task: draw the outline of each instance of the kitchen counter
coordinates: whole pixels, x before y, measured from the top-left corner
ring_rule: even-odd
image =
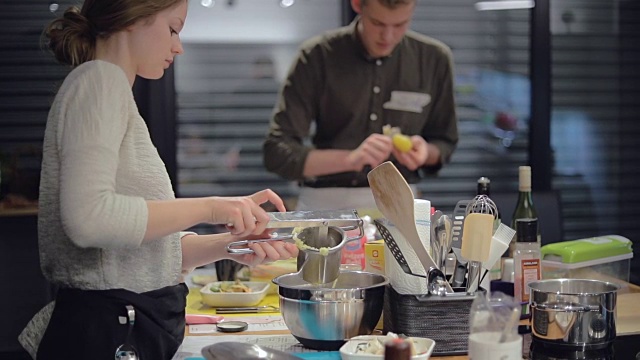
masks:
[[[640,287],[632,284],[625,283],[619,293],[617,304],[617,325],[618,339],[614,347],[619,348],[627,335],[631,340],[640,337]],[[191,290],[187,299],[187,306],[186,311],[190,314],[203,314],[214,315],[215,311],[201,302],[198,288],[189,288]],[[284,335],[289,334],[289,330],[270,330],[268,331],[247,331],[237,334],[246,335]],[[267,305],[273,305],[278,306],[278,294],[272,294],[267,296],[258,306]],[[438,360],[468,360],[468,355],[458,355],[456,356],[433,356],[429,359]],[[524,354],[528,355],[530,344],[530,335],[526,335],[524,340]],[[242,317],[251,316],[251,314],[225,314],[224,317],[232,320],[235,317]],[[211,333],[206,336],[213,336],[230,335],[225,333]],[[203,336],[199,334],[190,334],[187,326],[186,336]],[[276,315],[280,313],[263,313],[257,315]],[[523,320],[521,324],[529,324],[529,320]]]
[[[186,312],[189,314],[198,314],[215,315],[215,311],[211,308],[202,304],[200,294],[198,288],[191,288],[187,300]],[[246,335],[287,335],[291,333],[287,330],[270,330],[268,331],[245,331],[237,334]],[[269,294],[265,298],[258,306],[278,306],[279,302],[278,294]],[[436,360],[467,360],[469,359],[467,355],[461,355],[459,356],[433,356],[429,359]],[[218,336],[231,335],[226,333],[198,334],[191,334],[187,325],[186,334],[188,336]],[[232,320],[234,318],[251,316],[253,314],[224,314],[223,316],[227,319]],[[262,313],[254,315],[279,315],[279,313]]]

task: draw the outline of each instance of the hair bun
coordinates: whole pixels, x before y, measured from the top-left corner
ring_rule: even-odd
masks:
[[[96,36],[97,33],[91,23],[81,12],[77,6],[71,6],[64,12],[63,16],[52,21],[45,30],[44,35],[48,40],[47,45],[59,62],[75,66],[92,59],[94,53]]]

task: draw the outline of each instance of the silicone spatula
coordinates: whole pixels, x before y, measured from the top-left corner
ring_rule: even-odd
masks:
[[[462,256],[469,261],[469,270],[467,280],[467,293],[475,293],[478,287],[479,277],[483,262],[488,262],[490,255],[494,218],[492,214],[476,213],[470,213],[465,218],[463,228],[461,250]]]

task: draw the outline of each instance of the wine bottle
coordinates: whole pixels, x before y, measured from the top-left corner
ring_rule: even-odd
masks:
[[[516,225],[517,219],[536,219],[538,218],[536,209],[533,202],[531,184],[531,166],[519,166],[519,194],[516,206],[512,218],[511,227],[517,231]],[[510,245],[510,254],[513,256],[515,241],[512,241]],[[540,247],[541,244],[541,239],[538,225],[537,236],[537,242]]]
[[[491,180],[487,177],[482,176],[477,181],[477,195],[485,195],[491,199]],[[496,211],[494,225],[494,232],[498,227],[501,222],[501,218],[499,209],[496,203]]]
[[[497,261],[490,270],[489,275],[485,274],[481,276],[482,281],[481,286],[486,289],[490,288],[490,280],[496,280],[501,278],[501,261]],[[487,177],[482,176],[477,181],[477,195],[485,195],[491,199],[491,180]],[[501,218],[499,209],[496,203],[496,212],[493,227],[493,231],[495,232],[501,223]]]

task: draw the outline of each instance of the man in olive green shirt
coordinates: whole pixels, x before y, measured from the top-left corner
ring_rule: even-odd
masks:
[[[408,30],[417,0],[351,0],[352,7],[359,15],[351,24],[310,39],[303,43],[281,91],[264,145],[264,162],[267,169],[287,179],[299,181],[302,186],[298,209],[325,209],[375,207],[366,176],[369,170],[390,158],[410,184],[418,183],[421,173],[435,173],[450,159],[458,140],[458,134],[453,89],[453,67],[450,49],[439,41]],[[391,138],[382,134],[383,125],[399,127],[403,134],[410,135],[412,147],[407,153],[394,148]],[[311,145],[305,143],[314,123],[315,127]]]

